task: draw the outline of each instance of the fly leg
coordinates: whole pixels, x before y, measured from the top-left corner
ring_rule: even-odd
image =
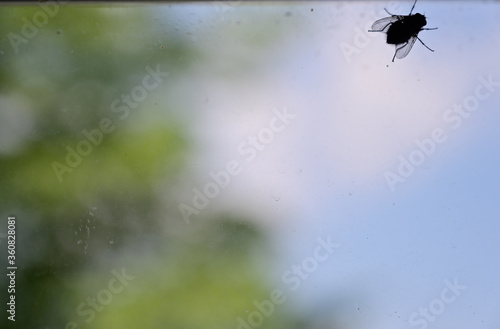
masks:
[[[412,12],[416,4],[417,0],[415,0],[415,1],[412,7],[409,15],[411,15]]]
[[[389,12],[388,11],[385,7],[384,9],[389,15],[394,16],[395,16],[395,15]]]
[[[433,50],[426,45],[421,39],[417,37],[418,40],[428,49],[433,52],[435,51]]]
[[[401,47],[397,48],[396,49],[395,53],[393,57],[392,62],[394,62],[394,60],[398,51],[404,48],[408,43],[407,41],[406,43],[404,43]]]

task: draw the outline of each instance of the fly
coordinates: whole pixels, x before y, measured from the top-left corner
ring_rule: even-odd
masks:
[[[384,8],[385,11],[391,16],[380,19],[374,22],[371,29],[367,32],[386,32],[387,36],[387,44],[394,44],[396,48],[392,61],[393,63],[395,58],[402,59],[407,56],[417,39],[428,49],[433,52],[435,51],[430,48],[418,37],[418,33],[423,30],[436,30],[437,28],[422,28],[427,24],[426,17],[419,13],[411,15],[417,1],[415,1],[408,16],[400,15],[393,15]]]

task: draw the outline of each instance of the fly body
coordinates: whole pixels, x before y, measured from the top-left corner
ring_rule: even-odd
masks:
[[[435,51],[430,48],[418,37],[418,33],[423,30],[433,30],[438,28],[422,28],[427,24],[426,17],[419,13],[411,15],[417,1],[415,0],[410,12],[409,15],[394,15],[385,10],[391,16],[380,19],[373,23],[372,28],[369,32],[385,32],[387,35],[387,44],[394,44],[396,48],[392,61],[396,58],[401,59],[407,56],[416,41],[419,40],[425,47],[431,51]]]

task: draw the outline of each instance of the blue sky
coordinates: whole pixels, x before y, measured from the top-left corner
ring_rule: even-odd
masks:
[[[385,34],[367,32],[373,22],[384,15],[384,6],[396,14],[408,14],[413,1],[379,2],[375,1],[323,2],[228,3],[220,2],[165,5],[154,10],[158,17],[149,27],[163,30],[168,37],[186,33],[191,46],[200,51],[186,71],[172,70],[172,76],[157,91],[158,101],[169,96],[189,124],[197,153],[188,165],[192,171],[181,178],[178,203],[191,201],[193,187],[200,188],[212,179],[211,173],[220,171],[235,160],[242,168],[210,203],[207,212],[234,210],[256,220],[271,238],[277,257],[267,270],[274,287],[285,290],[288,306],[319,320],[333,316],[346,328],[494,328],[500,326],[498,314],[500,286],[496,281],[500,273],[498,263],[500,206],[498,188],[500,173],[499,142],[500,67],[498,61],[500,26],[500,4],[496,1],[418,1],[414,11],[427,15],[428,27],[439,27],[433,31],[422,31],[419,36],[434,52],[417,43],[406,58],[391,63],[395,47],[385,44]],[[309,260],[318,244],[318,238],[329,238],[341,245],[294,291],[290,291],[281,276],[293,266]],[[289,122],[274,132],[272,140],[250,161],[246,161],[240,146],[251,138],[268,133],[274,119],[284,112],[291,113]],[[431,321],[423,322],[420,309],[438,305],[450,297],[449,283],[456,281],[466,287]],[[410,161],[412,154],[420,154],[420,162],[407,177],[399,172],[401,161]],[[460,107],[473,107],[455,127],[449,113]],[[386,179],[388,173],[402,176],[401,181],[391,186]],[[426,155],[417,144],[433,140]],[[144,123],[154,114],[142,112]],[[120,45],[135,48],[133,42]],[[4,149],[13,146],[4,141]]]
[[[499,3],[418,1],[414,12],[425,13],[429,27],[439,27],[434,31],[422,31],[419,36],[435,53],[417,43],[405,59],[391,62],[395,47],[385,44],[384,34],[366,35],[367,44],[347,60],[340,44],[355,44],[356,32],[370,25],[388,3],[380,2],[320,3],[282,3],[255,8],[237,6],[225,12],[219,24],[248,23],[259,12],[274,16],[288,32],[283,44],[256,58],[268,69],[257,81],[241,81],[228,98],[211,98],[211,108],[203,114],[203,131],[199,134],[211,151],[204,154],[206,166],[200,169],[201,176],[237,155],[236,146],[250,134],[265,127],[275,107],[285,106],[297,116],[219,197],[215,207],[243,206],[267,219],[263,223],[274,235],[282,257],[270,275],[280,287],[281,274],[291,266],[310,256],[318,237],[332,236],[341,246],[333,257],[321,265],[294,295],[294,303],[305,312],[328,312],[330,302],[348,296],[344,309],[346,324],[353,328],[413,328],[408,321],[411,314],[439,298],[448,281],[456,280],[467,287],[428,327],[489,328],[500,325],[497,316],[500,272],[495,255],[500,246],[498,237],[500,208],[497,191],[500,162],[497,149],[500,138],[497,126],[500,88],[496,87],[456,129],[442,117],[444,113],[474,96],[482,78],[500,82],[500,72],[496,52],[500,27]],[[434,129],[441,129],[446,136],[404,182],[396,184],[392,192],[384,177],[386,171],[396,172],[400,156],[406,159],[417,149],[415,141],[431,138]],[[215,62],[234,56],[226,42],[216,40],[210,32],[205,32],[206,52],[213,52]],[[208,73],[205,78],[213,84],[204,91],[209,95],[232,85],[233,81],[213,80]],[[412,2],[400,3],[398,13],[408,14]],[[238,39],[238,33],[228,28],[226,40]]]

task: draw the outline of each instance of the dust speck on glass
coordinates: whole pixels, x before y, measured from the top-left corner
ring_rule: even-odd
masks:
[[[228,1],[177,3],[97,3],[50,1],[1,5],[0,18],[0,254],[4,273],[0,278],[3,306],[0,328],[198,328],[202,329],[305,328],[498,328],[499,266],[493,251],[499,249],[499,147],[498,113],[500,78],[495,39],[500,33],[499,2],[407,1],[260,2]]]

